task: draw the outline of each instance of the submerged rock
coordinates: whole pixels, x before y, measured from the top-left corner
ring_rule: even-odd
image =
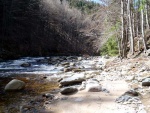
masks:
[[[19,66],[23,67],[30,67],[32,65],[29,63],[24,63]]]
[[[20,80],[14,79],[10,81],[5,87],[5,91],[14,91],[23,89],[25,86],[25,82],[24,82]]]

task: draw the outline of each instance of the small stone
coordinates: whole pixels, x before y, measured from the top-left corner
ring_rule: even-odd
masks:
[[[61,100],[67,100],[69,98],[67,97],[62,97]]]
[[[48,98],[52,100],[52,98],[53,100],[55,96],[53,94],[47,93],[45,94],[44,94],[41,96]]]
[[[51,102],[50,101],[46,101],[45,100],[44,105],[51,104]]]

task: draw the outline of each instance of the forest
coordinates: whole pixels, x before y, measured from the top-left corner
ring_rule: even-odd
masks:
[[[131,55],[138,51],[146,51],[148,48],[150,32],[149,28],[150,4],[148,0],[102,0],[98,3],[93,1],[79,0],[26,0],[28,1],[20,0],[1,0],[0,3],[0,43],[0,57],[6,59],[16,58],[22,56],[38,56],[61,55],[81,55],[85,54],[92,55],[105,55],[107,54],[111,56],[116,55],[123,57],[127,57],[127,53],[131,53]]]

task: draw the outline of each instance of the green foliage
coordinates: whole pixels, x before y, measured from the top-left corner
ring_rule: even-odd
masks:
[[[114,56],[118,55],[118,47],[116,38],[113,36],[112,37],[108,39],[106,43],[102,46],[101,51],[101,55],[105,55]]]
[[[80,0],[67,0],[72,8],[73,7],[74,7],[80,10],[84,13],[86,13],[90,14],[98,10],[99,4],[96,3],[92,1]]]

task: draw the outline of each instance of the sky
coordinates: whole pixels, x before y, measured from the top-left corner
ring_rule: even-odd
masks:
[[[100,3],[100,1],[98,0],[90,0],[98,3]]]
[[[95,2],[101,2],[98,0],[91,0]]]
[[[100,0],[90,0],[95,2],[97,3],[100,3]]]

